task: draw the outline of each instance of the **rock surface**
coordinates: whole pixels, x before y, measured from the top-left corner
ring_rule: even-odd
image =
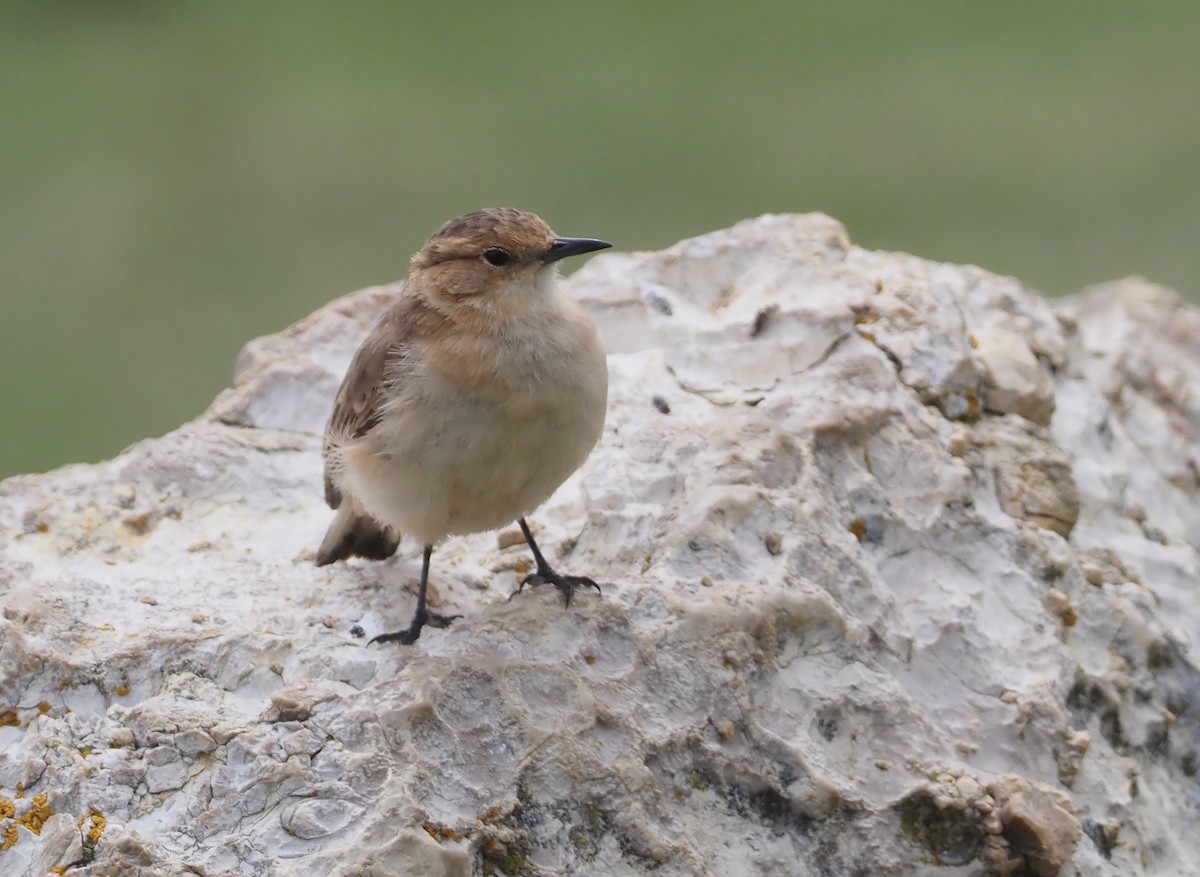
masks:
[[[836,221],[812,215],[764,217],[654,253],[600,255],[571,279],[571,290],[596,313],[610,353],[611,409],[604,438],[588,463],[532,520],[562,567],[606,582],[602,598],[581,593],[567,612],[546,588],[509,600],[527,554],[504,533],[452,540],[436,552],[430,603],[464,616],[446,631],[428,630],[415,647],[364,647],[366,635],[402,626],[411,612],[420,547],[406,542],[394,560],[313,567],[312,555],[331,513],[321,503],[319,433],[346,362],[393,286],[360,291],[245,349],[231,388],[201,418],[104,463],[9,479],[0,491],[0,874],[22,877],[65,866],[82,875],[828,875],[1178,875],[1200,871],[1200,608],[1200,315],[1164,289],[1127,279],[1052,305],[1007,277],[854,247]]]

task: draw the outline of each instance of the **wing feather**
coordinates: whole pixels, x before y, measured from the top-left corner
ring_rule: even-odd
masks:
[[[432,313],[415,297],[402,295],[402,299],[384,313],[355,354],[335,398],[333,409],[325,429],[323,444],[326,501],[332,509],[338,508],[342,499],[333,471],[336,461],[335,449],[368,433],[380,422],[388,394],[386,390],[403,380],[406,369],[405,354],[413,335],[421,330]]]

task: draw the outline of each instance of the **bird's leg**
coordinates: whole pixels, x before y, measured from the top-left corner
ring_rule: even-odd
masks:
[[[577,587],[592,587],[601,592],[600,586],[591,578],[584,576],[571,576],[558,573],[550,567],[540,550],[524,518],[518,518],[518,524],[535,558],[536,570],[522,579],[518,588],[519,594],[526,584],[533,586],[551,583],[563,593],[565,606],[569,607],[574,592]]]
[[[426,605],[426,593],[433,546],[427,543],[424,547],[423,562],[417,598],[417,606],[411,623],[408,628],[399,631],[377,635],[369,641],[368,645],[378,642],[397,642],[409,646],[417,640],[423,627],[427,625],[437,628],[445,628],[456,618],[462,617],[457,615],[448,616],[428,611]]]

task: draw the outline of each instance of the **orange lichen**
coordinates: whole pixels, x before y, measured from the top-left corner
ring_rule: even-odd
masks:
[[[46,701],[43,701],[39,703],[37,708],[40,714],[46,714],[50,711],[52,707],[50,703]]]
[[[48,804],[48,796],[45,792],[36,794],[33,798],[30,809],[16,819],[16,823],[27,828],[35,834],[39,834],[44,824],[55,812]]]
[[[114,689],[115,694],[122,697],[127,696],[130,692],[130,686],[127,684],[122,684]]]
[[[849,530],[861,544],[866,534],[866,522],[861,518],[857,518],[850,523],[848,527]]]
[[[8,709],[0,713],[0,727],[9,726],[15,727],[19,726],[20,722],[19,718],[15,710]]]
[[[444,843],[447,841],[462,842],[463,836],[458,832],[450,827],[438,822],[428,821],[424,821],[422,827],[428,834],[440,843]]]
[[[0,821],[15,816],[16,811],[16,807],[14,802],[6,798],[0,797]]]
[[[91,826],[87,832],[87,839],[93,844],[98,842],[106,826],[106,817],[98,811],[94,811],[90,814]]]
[[[16,823],[11,823],[3,829],[3,837],[0,841],[0,850],[7,850],[14,846],[18,838],[18,833]]]

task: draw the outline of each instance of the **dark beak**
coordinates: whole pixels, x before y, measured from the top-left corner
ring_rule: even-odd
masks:
[[[564,258],[587,253],[611,247],[610,243],[601,240],[584,238],[556,238],[550,248],[542,255],[541,260],[545,265]]]

